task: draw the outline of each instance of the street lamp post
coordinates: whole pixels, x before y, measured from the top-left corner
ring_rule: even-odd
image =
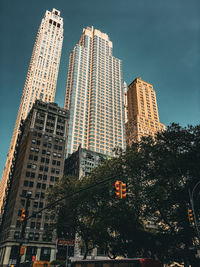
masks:
[[[194,217],[194,221],[198,237],[199,243],[199,247],[200,245],[200,233],[197,219],[194,206],[194,201],[193,196],[194,198],[194,192],[197,187],[200,183],[200,181],[198,182],[197,183],[192,190],[192,193],[189,188],[189,191],[188,189],[189,194],[190,202]]]

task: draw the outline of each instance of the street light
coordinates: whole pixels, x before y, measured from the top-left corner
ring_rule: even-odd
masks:
[[[200,233],[197,219],[194,206],[194,194],[195,190],[200,183],[200,180],[199,183],[198,181],[192,190],[192,191],[191,193],[190,188],[188,189],[189,195],[191,206],[193,213],[194,217],[194,221],[196,229],[198,235],[199,243],[200,245]]]

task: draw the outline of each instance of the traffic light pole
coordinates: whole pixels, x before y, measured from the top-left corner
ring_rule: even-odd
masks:
[[[22,223],[22,227],[20,236],[19,251],[17,258],[16,267],[20,267],[21,257],[20,250],[24,242],[23,242],[24,240],[26,227],[27,223],[27,219],[28,209],[29,208],[31,195],[28,194],[26,198],[27,200],[26,199],[25,211],[26,217],[25,217],[23,222]]]
[[[188,189],[189,195],[191,206],[193,213],[194,217],[194,221],[198,237],[199,243],[199,247],[200,245],[200,233],[197,219],[194,206],[193,196],[194,190],[195,190],[197,186],[200,182],[198,183],[197,183],[193,189],[192,194],[189,188],[189,191]]]

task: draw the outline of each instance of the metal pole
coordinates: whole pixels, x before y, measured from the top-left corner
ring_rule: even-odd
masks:
[[[25,198],[27,198],[25,207],[25,211],[26,217],[24,218],[24,222],[22,224],[22,228],[20,236],[19,249],[19,250],[16,263],[16,267],[20,267],[21,257],[20,253],[20,249],[23,244],[23,240],[25,235],[25,233],[27,222],[27,217],[28,209],[30,202],[31,195],[27,195],[27,197]]]
[[[68,253],[69,251],[68,250],[69,246],[67,244],[67,249],[66,262],[66,267],[68,267]]]
[[[191,194],[190,189],[188,190],[190,199],[191,206],[194,216],[194,221],[198,237],[199,241],[199,247],[200,245],[200,233],[198,225],[198,223],[195,211],[193,198],[193,194],[195,189],[200,182],[198,183],[197,183],[193,189],[193,190]]]

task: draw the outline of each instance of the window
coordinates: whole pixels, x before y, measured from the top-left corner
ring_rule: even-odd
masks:
[[[37,167],[37,165],[36,164],[32,164],[32,169],[36,169]]]
[[[22,196],[25,196],[26,198],[27,190],[23,190],[22,192]]]
[[[29,240],[33,240],[34,234],[35,233],[30,232],[29,235]]]
[[[31,168],[32,165],[31,164],[27,164],[27,168]]]
[[[17,220],[16,223],[16,228],[20,228],[21,227],[21,223],[20,220]]]
[[[41,253],[40,260],[45,261],[49,261],[50,259],[51,248],[42,247],[41,249]]]
[[[48,168],[49,167],[45,166],[44,171],[47,172],[48,172]]]
[[[36,225],[36,229],[40,230],[41,223],[38,223],[37,221]]]
[[[46,184],[42,184],[42,189],[46,189]]]
[[[33,172],[31,172],[31,178],[35,178],[35,173]]]
[[[34,208],[38,208],[38,202],[36,201],[34,201],[33,206]]]
[[[19,231],[15,231],[14,234],[14,239],[18,239],[20,236],[20,232]]]
[[[35,193],[35,198],[38,199],[40,195],[40,193],[38,192]]]
[[[36,228],[35,227],[35,222],[31,222],[30,227],[32,229]]]

